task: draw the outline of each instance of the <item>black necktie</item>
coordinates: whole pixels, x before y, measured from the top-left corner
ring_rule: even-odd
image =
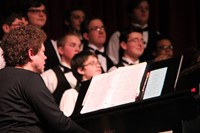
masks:
[[[99,50],[94,50],[93,48],[89,47],[88,48],[93,51],[95,51],[93,52],[97,55],[101,55],[105,57],[107,57],[107,55],[103,52],[97,51]]]
[[[70,70],[69,68],[62,65],[63,64],[58,64],[64,69],[64,73],[65,73],[71,72],[71,68]]]
[[[106,54],[97,50],[95,50],[95,54],[97,55],[101,55],[105,57],[106,57]]]

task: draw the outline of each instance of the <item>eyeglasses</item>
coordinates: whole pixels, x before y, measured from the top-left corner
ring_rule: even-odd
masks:
[[[146,42],[142,39],[134,38],[127,41],[128,42],[139,43],[146,44]]]
[[[41,13],[47,14],[47,10],[43,9],[45,10],[32,9],[31,9],[27,11],[30,12],[31,12],[36,14]]]
[[[91,31],[95,31],[100,32],[102,29],[104,32],[105,28],[106,27],[103,26],[99,27],[94,27],[88,30]]]
[[[171,45],[167,46],[159,46],[158,48],[159,50],[163,50],[167,49],[172,50],[173,48],[173,46]]]
[[[89,66],[97,66],[101,65],[99,61],[95,62],[96,61],[93,61],[88,63],[84,65],[83,66],[83,67],[91,65]]]

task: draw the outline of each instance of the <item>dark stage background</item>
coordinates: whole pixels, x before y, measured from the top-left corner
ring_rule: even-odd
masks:
[[[200,25],[199,27],[200,19],[200,9],[197,3],[198,0],[185,0],[187,1],[179,0],[149,0],[150,6],[150,17],[149,26],[156,30],[158,30],[162,33],[168,34],[173,41],[174,48],[175,52],[175,55],[178,55],[184,51],[190,49],[191,47],[200,48]],[[64,17],[64,12],[65,10],[75,6],[82,6],[86,9],[87,16],[97,16],[102,18],[107,29],[108,39],[112,33],[117,29],[126,26],[128,22],[127,18],[126,7],[126,0],[47,0],[48,20],[46,25],[44,29],[47,34],[53,39],[56,39],[63,34],[64,30],[64,25],[63,21]],[[21,6],[23,7],[26,0],[0,0],[0,12],[9,8],[13,6]]]

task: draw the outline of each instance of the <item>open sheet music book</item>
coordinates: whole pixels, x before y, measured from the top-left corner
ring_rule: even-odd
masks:
[[[82,106],[78,112],[82,114],[91,112],[115,106],[133,102],[137,100],[143,100],[159,96],[163,96],[169,94],[174,93],[175,89],[182,63],[183,56],[170,59],[158,62],[149,61],[134,65],[125,67],[121,67],[111,72],[98,75],[93,77],[88,88],[83,101],[83,103],[81,99]]]
[[[127,103],[134,102],[139,94],[142,80],[147,66],[147,62],[143,62],[143,63],[125,67],[120,67],[112,72],[106,73],[99,75],[93,77],[85,97],[83,101],[83,109],[82,107],[81,114],[82,114],[102,109],[119,105]]]

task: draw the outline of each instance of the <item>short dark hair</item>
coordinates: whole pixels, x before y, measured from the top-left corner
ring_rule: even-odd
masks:
[[[78,73],[77,69],[80,68],[84,68],[83,64],[84,66],[84,64],[87,60],[89,56],[93,56],[97,58],[96,54],[92,52],[88,51],[83,51],[77,54],[72,58],[71,65],[72,72],[75,77],[78,81],[80,83],[82,80],[83,75],[82,77],[82,75]]]
[[[140,27],[136,27],[131,25],[132,26],[129,26],[120,31],[120,38],[119,39],[121,43],[122,41],[127,42],[128,41],[128,37],[130,33],[135,32],[141,33],[142,35],[143,32],[141,28]]]
[[[13,67],[17,65],[21,66],[25,64],[29,61],[28,51],[31,47],[33,50],[34,54],[37,54],[41,47],[42,47],[42,43],[46,40],[46,35],[43,31],[38,28],[34,27],[36,26],[27,25],[29,26],[24,26],[11,30],[8,34],[3,40],[1,46],[4,52],[4,57],[7,66],[13,66]]]
[[[41,5],[45,5],[46,8],[46,1],[44,0],[28,0],[26,4],[26,5],[25,9],[27,13],[29,9],[29,8],[34,7],[40,7]]]
[[[57,47],[61,47],[64,46],[65,42],[65,37],[68,36],[78,36],[76,37],[80,38],[79,34],[75,32],[67,32],[67,33],[60,37],[57,41]]]
[[[127,3],[127,7],[128,19],[132,20],[133,18],[133,10],[139,6],[141,2],[145,1],[149,3],[148,0],[128,0]]]
[[[102,21],[103,20],[99,17],[93,17],[85,19],[81,25],[81,33],[83,34],[84,33],[88,33],[89,31],[89,25],[91,21],[98,19]]]
[[[160,40],[164,40],[164,39],[168,40],[173,44],[172,40],[171,39],[168,35],[164,34],[161,34],[155,38],[156,42],[155,46],[153,47],[152,48],[153,51],[156,51],[157,49],[157,45]]]
[[[131,14],[134,8],[135,9],[141,2],[146,1],[148,2],[148,0],[128,0],[127,3],[127,10],[128,14]]]
[[[26,15],[25,14],[22,9],[11,9],[13,10],[9,9],[6,11],[6,12],[1,15],[0,20],[0,36],[1,40],[4,34],[4,32],[2,28],[3,25],[6,24],[10,26],[11,26],[13,22],[14,22],[16,18],[20,19],[24,18],[27,19]]]
[[[26,16],[24,12],[16,10],[17,11],[9,11],[3,15],[2,16],[1,27],[4,23],[5,24],[11,25],[16,18],[21,19],[22,18],[26,18]]]
[[[65,11],[64,16],[64,20],[68,21],[69,23],[70,21],[71,13],[74,11],[78,11],[76,10],[81,11],[83,11],[85,13],[86,12],[84,8],[80,6],[76,6],[78,7],[74,7],[69,9]]]

